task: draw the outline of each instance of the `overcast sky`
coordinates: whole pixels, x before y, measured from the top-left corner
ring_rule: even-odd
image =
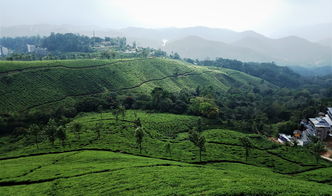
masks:
[[[60,24],[93,25],[111,28],[120,28],[132,26],[158,28],[161,27],[175,27],[204,26],[222,28],[227,28],[238,31],[249,30],[254,30],[262,33],[269,34],[279,30],[290,28],[322,23],[332,22],[332,0],[0,0],[0,25],[7,26],[27,24]]]

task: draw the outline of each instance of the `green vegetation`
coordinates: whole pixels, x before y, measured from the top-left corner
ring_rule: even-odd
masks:
[[[212,70],[208,68],[197,67],[177,61],[157,59],[129,59],[127,60],[114,60],[110,61],[102,60],[53,61],[29,62],[0,62],[0,70],[5,71],[10,73],[0,75],[0,87],[1,113],[13,111],[20,111],[41,105],[78,97],[116,91],[133,89],[136,92],[141,92],[148,93],[155,87],[161,87],[171,92],[178,92],[182,89],[195,89],[198,85],[205,86],[211,86],[216,90],[225,91],[231,87],[236,81],[241,84],[245,85],[249,82],[254,86],[262,86],[262,88],[272,88],[272,85],[259,85],[259,80],[239,72],[225,69],[218,69]],[[17,100],[17,96],[24,97],[24,99]],[[16,71],[16,69],[24,69],[24,71]],[[229,77],[232,81],[227,81]]]
[[[0,187],[0,194],[3,195],[58,195],[105,194],[126,195],[130,194],[139,195],[161,195],[184,194],[189,195],[193,194],[198,195],[202,194],[211,195],[219,194],[224,195],[314,195],[318,194],[322,195],[326,195],[330,194],[331,187],[328,185],[300,180],[293,177],[276,174],[266,169],[246,165],[225,163],[210,167],[148,158],[103,151],[78,151],[72,152],[30,157],[1,161],[2,169],[6,172],[1,172],[0,176],[1,180],[0,185],[10,184],[16,186],[4,186]],[[22,161],[27,164],[21,165]]]
[[[29,195],[94,194],[137,194],[166,195],[178,194],[215,195],[328,195],[331,191],[331,172],[332,164],[318,156],[322,149],[319,143],[311,147],[287,146],[274,143],[269,138],[282,130],[291,132],[299,119],[315,113],[327,103],[332,103],[327,88],[318,92],[311,89],[291,89],[283,88],[242,72],[224,68],[197,66],[176,60],[156,58],[141,58],[143,59],[52,61],[30,62],[0,62],[0,145],[0,195],[25,194]]]
[[[38,142],[39,148],[25,137],[21,137],[17,140],[9,136],[2,138],[1,159],[0,192],[5,195],[14,193],[41,194],[60,194],[60,190],[70,194],[90,193],[95,194],[143,194],[141,187],[150,194],[170,194],[174,193],[193,194],[257,194],[261,195],[326,194],[331,190],[328,173],[317,179],[317,175],[321,171],[330,172],[332,164],[322,160],[316,163],[315,155],[305,148],[276,145],[261,135],[244,133],[223,129],[208,129],[209,125],[214,128],[213,121],[194,116],[159,113],[151,113],[135,110],[128,110],[124,118],[116,119],[116,115],[111,112],[101,114],[97,113],[82,113],[74,119],[66,124],[65,146],[61,138],[57,138],[53,144],[46,138]],[[245,158],[246,148],[242,141],[244,137],[251,144],[249,157]],[[144,127],[144,137],[137,137],[135,130],[138,126]],[[193,137],[192,130],[198,130],[197,125],[202,125],[201,133],[195,132],[197,137]],[[202,162],[198,162],[200,150],[204,158]],[[99,132],[95,130],[98,123],[102,127]],[[22,158],[16,158],[6,159],[6,157],[22,156]],[[34,156],[24,156],[36,153],[42,154]],[[144,147],[137,149],[137,142]],[[318,173],[309,174],[308,169]],[[326,184],[312,182],[308,181],[326,182]],[[170,158],[175,161],[161,160]],[[175,183],[182,186],[171,186]],[[200,147],[204,147],[205,151],[201,151]],[[294,177],[286,174],[296,174]],[[154,182],[152,188],[149,182]],[[41,138],[48,135],[41,134]],[[76,137],[79,131],[80,138]],[[110,178],[114,180],[105,180]]]

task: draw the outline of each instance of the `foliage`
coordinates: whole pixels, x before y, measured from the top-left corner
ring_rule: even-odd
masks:
[[[245,149],[245,152],[246,162],[249,156],[250,149],[252,146],[252,144],[249,138],[247,137],[243,137],[239,139],[241,140],[240,141],[242,145]]]
[[[144,131],[142,127],[138,127],[138,129],[137,127],[134,134],[136,138],[136,142],[138,146],[139,150],[140,154],[142,150],[142,145],[144,134],[145,136]]]
[[[205,144],[206,141],[204,136],[200,135],[200,133],[196,131],[190,131],[189,134],[189,139],[193,144],[199,148],[199,157],[200,161],[202,161],[201,156],[202,151],[206,151]]]
[[[20,195],[24,194],[39,195],[57,194],[80,195],[99,195],[103,194],[116,195],[122,194],[129,195],[205,195],[274,195],[325,195],[330,195],[331,185],[302,180],[297,177],[287,176],[282,175],[272,172],[268,169],[235,163],[222,163],[218,165],[210,166],[203,166],[143,157],[103,151],[86,150],[86,151],[45,155],[0,161],[1,166],[0,182],[21,182],[50,181],[41,183],[32,183],[22,186],[0,186],[0,195]],[[29,171],[29,175],[23,174]],[[35,171],[36,167],[41,167]]]

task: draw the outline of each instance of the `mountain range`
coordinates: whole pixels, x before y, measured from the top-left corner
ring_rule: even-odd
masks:
[[[270,62],[272,61],[280,65],[293,66],[300,66],[312,68],[328,66],[332,66],[332,38],[325,34],[316,30],[311,30],[311,39],[315,34],[318,41],[314,42],[298,36],[292,35],[276,39],[268,37],[253,31],[248,31],[238,32],[227,29],[202,27],[174,28],[151,29],[145,28],[131,27],[120,29],[115,29],[101,28],[94,26],[53,25],[26,25],[22,26],[1,27],[0,32],[0,36],[17,36],[42,35],[48,35],[52,32],[66,33],[67,32],[77,33],[92,36],[94,31],[96,36],[125,36],[129,43],[136,42],[138,46],[150,47],[164,50],[168,52],[178,52],[182,58],[213,59],[217,57],[236,59],[243,61]],[[329,31],[329,23],[324,27],[321,28],[325,31]]]

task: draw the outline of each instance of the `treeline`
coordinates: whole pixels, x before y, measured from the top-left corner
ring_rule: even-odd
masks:
[[[78,101],[74,104],[61,106],[55,109],[35,110],[27,112],[4,114],[0,115],[0,133],[3,134],[15,133],[23,128],[27,129],[31,124],[46,125],[50,119],[54,119],[58,122],[66,122],[68,118],[72,118],[81,112],[94,112],[111,111],[120,114],[122,110],[133,109],[137,109],[148,110],[156,112],[166,112],[178,114],[188,114],[200,116],[218,121],[220,125],[230,128],[251,133],[258,133],[270,136],[279,132],[288,133],[298,128],[300,119],[316,116],[318,112],[325,111],[326,106],[332,106],[332,88],[321,89],[318,91],[307,89],[303,89],[293,90],[285,88],[281,88],[276,90],[261,90],[254,88],[232,88],[225,92],[219,92],[211,87],[202,87],[198,86],[194,91],[184,89],[177,93],[173,93],[161,88],[156,88],[152,90],[150,94],[121,94],[113,93],[96,97],[89,97]]]
[[[184,60],[190,63],[206,66],[213,66],[218,67],[227,68],[240,71],[263,79],[277,86],[282,87],[287,87],[292,88],[299,87],[303,78],[298,74],[293,71],[287,67],[275,65],[273,62],[269,63],[244,62],[231,59],[217,58],[214,60],[200,60],[196,59],[196,60],[185,58]]]
[[[24,36],[26,37],[13,37],[15,38],[9,37],[4,37],[0,38],[0,46],[6,47],[7,48],[11,50],[15,53],[28,53],[27,44],[41,46],[45,37],[37,36],[28,36],[30,37]]]
[[[15,53],[28,53],[27,44],[31,45],[35,45],[37,47],[45,48],[51,52],[89,52],[93,51],[93,47],[99,44],[104,42],[105,45],[112,46],[117,49],[121,50],[125,50],[127,46],[126,38],[122,37],[117,37],[113,38],[107,37],[103,38],[97,37],[90,37],[82,35],[70,33],[60,34],[62,33],[51,33],[50,36],[40,37],[42,36],[18,37],[13,38],[11,37],[6,37],[0,38],[0,45],[10,49]]]

